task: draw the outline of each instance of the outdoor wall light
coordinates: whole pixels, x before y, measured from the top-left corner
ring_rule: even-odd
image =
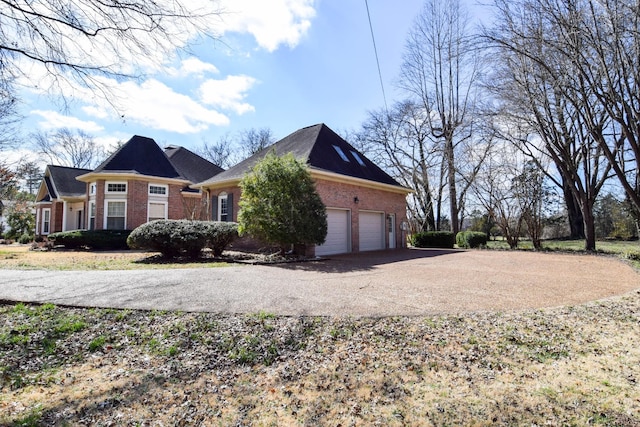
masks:
[[[358,196],[355,196],[353,200],[355,204],[358,204],[359,203],[359,199]]]

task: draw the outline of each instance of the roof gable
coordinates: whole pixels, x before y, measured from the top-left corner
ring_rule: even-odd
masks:
[[[179,174],[184,178],[193,183],[201,182],[218,174],[224,171],[224,169],[183,147],[175,146],[167,146],[164,151],[171,163]]]
[[[280,155],[291,153],[297,158],[307,164],[310,168],[399,187],[401,185],[332,130],[324,124],[318,124],[300,129],[225,171],[199,184],[204,185],[225,181],[240,179],[257,163],[270,152]]]
[[[45,175],[38,194],[38,201],[45,200],[48,195],[50,199],[77,197],[82,197],[86,192],[86,184],[77,180],[76,177],[90,172],[92,170],[77,168],[51,165],[47,165]]]
[[[135,135],[127,142],[95,169],[93,173],[130,173],[151,176],[166,178],[179,178],[180,175],[162,150],[152,138]]]

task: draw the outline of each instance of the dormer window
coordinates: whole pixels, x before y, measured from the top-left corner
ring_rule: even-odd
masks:
[[[338,145],[333,145],[333,147],[343,161],[347,162],[351,161],[349,159],[344,152],[341,147],[337,146]]]
[[[362,166],[366,166],[363,160],[357,152],[352,150],[351,153],[358,163]]]

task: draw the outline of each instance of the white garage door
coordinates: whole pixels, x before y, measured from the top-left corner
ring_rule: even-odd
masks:
[[[328,230],[325,243],[316,247],[315,253],[320,256],[325,255],[345,253],[350,252],[350,247],[349,243],[350,239],[350,230],[349,211],[338,209],[327,209],[327,220]]]
[[[359,211],[359,251],[366,251],[385,249],[384,230],[384,214],[379,212],[367,212]]]

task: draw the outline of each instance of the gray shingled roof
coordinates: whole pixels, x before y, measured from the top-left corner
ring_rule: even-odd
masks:
[[[291,153],[300,160],[305,162],[311,168],[390,185],[401,186],[398,182],[372,162],[323,123],[298,130],[293,133],[216,176],[198,184],[198,186],[239,179],[249,172],[254,165],[273,150],[277,156]],[[346,157],[342,158],[341,153]],[[362,162],[358,161],[358,157]]]
[[[167,156],[152,138],[135,135],[117,151],[108,158],[93,171],[95,173],[112,172],[119,173],[129,173],[166,178],[180,178],[180,175]]]
[[[88,173],[92,171],[88,169],[84,169],[52,165],[48,165],[47,167],[50,177],[45,177],[45,182],[52,198],[77,197],[83,196],[86,192],[86,184],[76,180],[76,177]],[[57,189],[57,195],[55,192]]]
[[[184,178],[193,183],[201,182],[214,176],[224,171],[222,168],[183,147],[169,145],[164,151],[177,172]]]

